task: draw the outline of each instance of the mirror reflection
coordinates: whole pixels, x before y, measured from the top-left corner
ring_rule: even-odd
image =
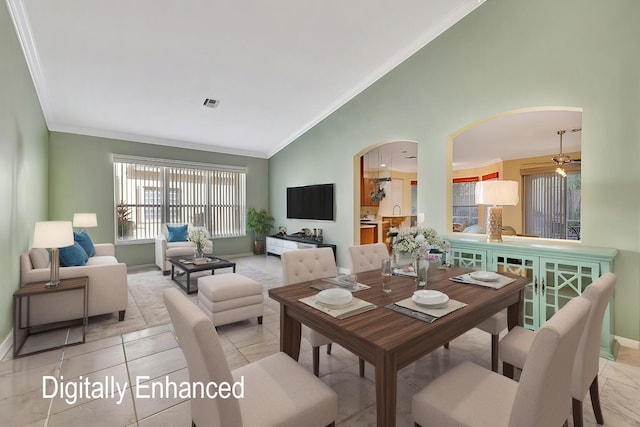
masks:
[[[578,109],[519,112],[506,115],[478,124],[453,139],[452,188],[452,228],[453,232],[485,233],[486,206],[475,204],[475,187],[478,182],[495,179],[514,180],[519,182],[520,201],[517,206],[503,206],[503,235],[514,235],[558,239],[580,240],[581,224],[581,143],[582,114]]]

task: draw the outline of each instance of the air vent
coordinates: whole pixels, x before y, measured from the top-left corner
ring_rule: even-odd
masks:
[[[217,108],[221,101],[210,98],[206,98],[204,101],[203,105],[206,107],[211,108]]]

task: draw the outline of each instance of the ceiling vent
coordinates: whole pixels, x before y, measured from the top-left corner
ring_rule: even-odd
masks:
[[[221,101],[210,98],[206,98],[204,101],[203,105],[206,107],[211,108],[217,108]]]

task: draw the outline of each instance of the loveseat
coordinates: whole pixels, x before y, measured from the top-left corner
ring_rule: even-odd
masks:
[[[95,244],[95,255],[89,258],[85,265],[68,267],[61,266],[59,270],[60,279],[88,276],[88,316],[94,316],[118,311],[120,321],[124,320],[128,299],[127,265],[123,263],[119,263],[115,256],[115,246],[110,243]],[[71,291],[44,295],[31,296],[30,301],[30,326],[81,318],[83,313],[82,306],[82,291]],[[50,278],[50,268],[48,264],[48,255],[44,249],[32,249],[21,255],[21,286],[36,282],[47,282]]]
[[[171,269],[171,265],[168,259],[172,257],[182,257],[193,256],[195,253],[196,247],[194,243],[187,240],[186,235],[182,236],[176,241],[172,239],[167,228],[167,224],[162,227],[162,231],[155,239],[155,264],[162,270],[164,275],[168,275]],[[213,254],[213,243],[210,239],[206,244],[204,252],[206,254]]]

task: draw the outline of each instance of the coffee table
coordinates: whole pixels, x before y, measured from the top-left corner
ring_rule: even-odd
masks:
[[[197,259],[181,256],[183,257],[172,257],[168,259],[172,266],[171,271],[171,279],[187,292],[187,294],[197,292],[197,288],[192,290],[190,277],[191,273],[209,270],[211,270],[213,275],[216,269],[225,268],[232,268],[234,273],[236,272],[236,263],[217,257],[210,256],[205,258]],[[186,273],[186,287],[182,282],[178,280],[175,270],[177,268]]]

